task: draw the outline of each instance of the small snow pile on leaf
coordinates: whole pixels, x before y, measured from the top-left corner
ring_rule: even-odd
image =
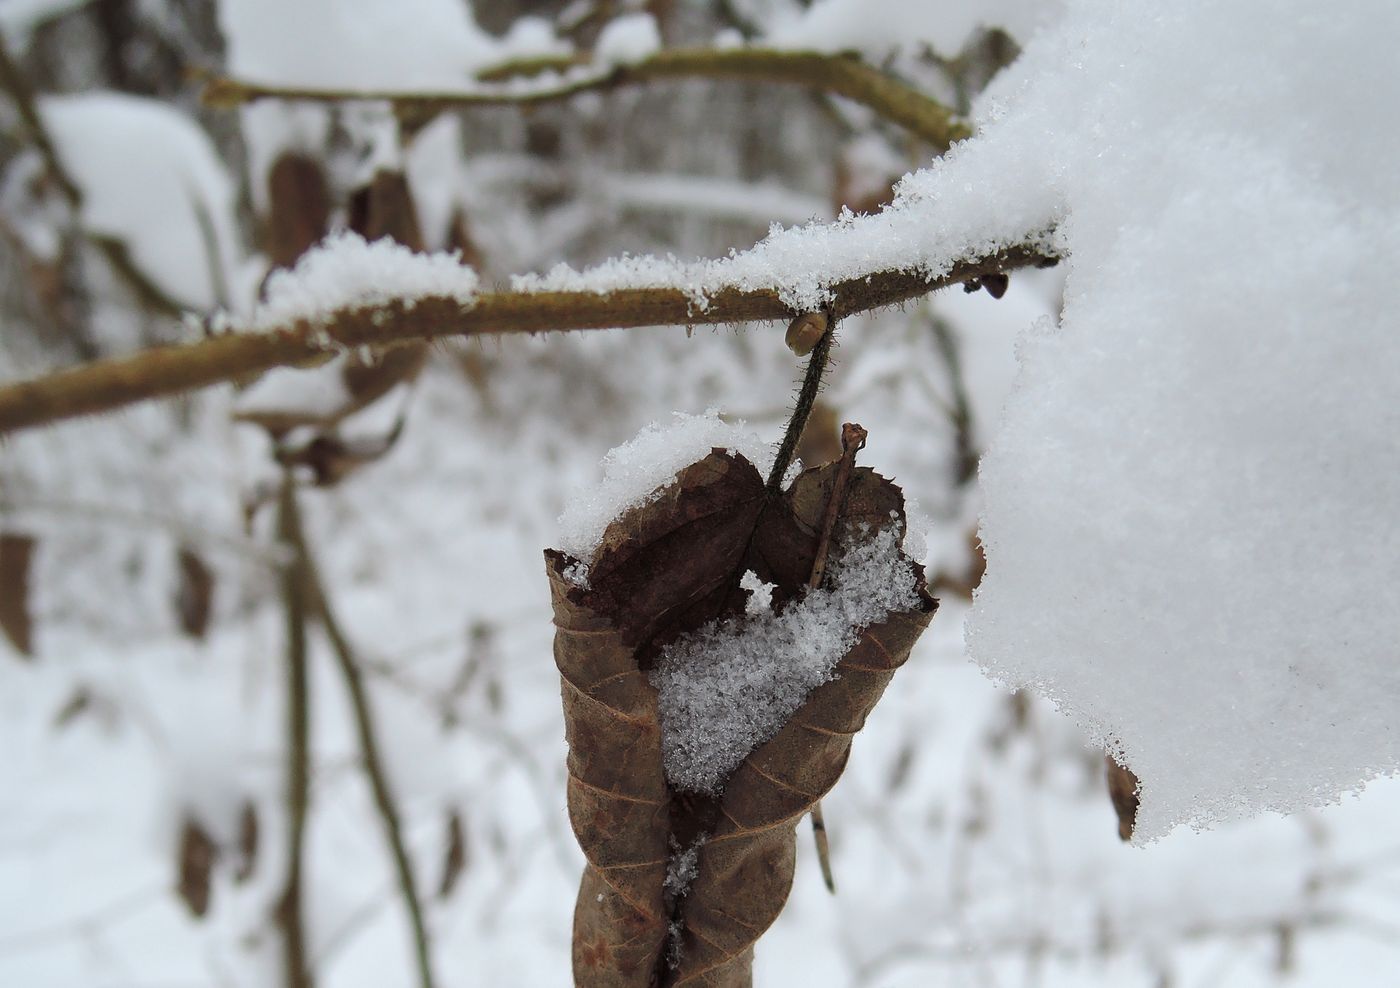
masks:
[[[711,408],[699,416],[676,411],[670,424],[650,423],[633,439],[609,451],[602,461],[603,477],[600,483],[575,493],[559,520],[559,548],[582,562],[591,558],[600,544],[607,525],[630,509],[638,508],[659,498],[661,489],[674,482],[681,471],[716,447],[743,455],[766,475],[773,462],[776,448],[749,429],[743,421],[730,423],[721,420],[718,410]]]
[[[681,790],[715,793],[753,749],[776,734],[815,687],[829,680],[838,661],[855,643],[861,630],[884,619],[892,611],[912,609],[918,602],[914,571],[900,555],[901,527],[893,525],[873,536],[859,532],[832,568],[831,587],[814,590],[781,611],[712,622],[666,647],[650,679],[658,691],[666,774],[672,785]]]

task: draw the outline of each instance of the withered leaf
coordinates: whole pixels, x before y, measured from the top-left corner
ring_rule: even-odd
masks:
[[[685,470],[658,499],[612,523],[590,565],[588,589],[572,585],[563,574],[574,561],[559,553],[546,553],[556,617],[555,655],[563,678],[571,823],[588,860],[575,912],[574,959],[576,983],[589,986],[748,985],[753,944],[780,912],[792,881],[796,821],[837,782],[852,739],[937,607],[926,594],[917,565],[920,603],[865,630],[837,667],[837,678],[814,691],[777,735],[749,755],[718,798],[671,791],[662,764],[657,696],[645,672],[666,644],[710,621],[742,611],[746,597],[738,582],[749,569],[772,585],[777,607],[801,595],[809,575],[838,464],[808,470],[780,497],[770,497],[757,470],[741,457],[717,450]],[[903,519],[899,488],[864,467],[852,473],[842,512],[845,529],[872,532]],[[687,894],[678,900],[663,889],[671,846],[688,847],[703,834],[698,872]],[[667,935],[672,922],[679,927],[680,964],[668,958]]]
[[[298,258],[325,235],[329,225],[330,203],[328,184],[321,162],[315,157],[294,152],[286,152],[277,158],[268,172],[269,211],[266,222],[265,237],[267,254],[274,268],[288,268],[294,265]]]
[[[214,575],[198,554],[189,546],[180,546],[177,555],[179,579],[175,603],[182,630],[192,637],[203,639],[207,631],[212,611],[214,584]]]
[[[238,859],[234,874],[235,881],[241,884],[251,878],[256,868],[260,843],[260,830],[256,804],[252,799],[245,799],[240,810],[238,838]]]
[[[1107,782],[1110,798],[1118,820],[1118,832],[1121,840],[1127,841],[1131,840],[1135,827],[1136,816],[1140,801],[1139,794],[1139,780],[1132,771],[1119,763],[1110,755],[1105,756]]]
[[[449,897],[466,869],[468,861],[465,825],[461,813],[454,809],[448,813],[446,830],[447,842],[443,858],[443,869],[438,890],[438,898],[445,899]]]
[[[204,829],[193,817],[187,817],[182,830],[179,849],[177,892],[195,917],[203,917],[207,912],[210,904],[212,872],[218,857],[218,846]]]
[[[32,536],[14,533],[0,533],[0,627],[21,655],[33,657],[33,623],[30,605],[30,581],[31,565],[36,542]]]

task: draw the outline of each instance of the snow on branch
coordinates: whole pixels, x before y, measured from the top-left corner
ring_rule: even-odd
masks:
[[[149,399],[167,397],[278,367],[314,364],[343,349],[449,337],[668,325],[690,326],[787,319],[795,310],[776,286],[745,288],[728,286],[708,297],[705,307],[697,307],[695,295],[678,287],[656,287],[495,292],[465,297],[465,292],[389,298],[375,303],[356,302],[317,313],[303,313],[276,327],[254,319],[261,332],[218,332],[196,343],[151,348],[125,358],[98,361],[0,388],[0,433],[86,415],[97,414]],[[828,289],[830,308],[842,315],[890,306],[951,285],[973,282],[990,274],[1057,262],[1048,247],[1018,246],[957,262],[940,275],[921,268],[881,271],[840,281]],[[475,285],[475,272],[461,266],[462,286]],[[417,260],[440,266],[443,256],[419,255]]]

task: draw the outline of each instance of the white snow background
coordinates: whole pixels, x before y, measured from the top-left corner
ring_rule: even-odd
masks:
[[[351,148],[332,162],[342,185],[399,164],[412,176],[430,246],[462,206],[493,269],[480,273],[341,237],[256,310],[257,259],[238,247],[232,174],[185,110],[107,92],[52,96],[41,106],[86,195],[80,223],[129,242],[138,265],[191,307],[227,306],[250,325],[398,290],[471,297],[488,277],[524,288],[681,284],[701,303],[720,286],[777,283],[796,305],[817,304],[832,281],[893,265],[940,270],[962,254],[1045,234],[1070,257],[1058,271],[1017,273],[1004,300],[954,293],[845,323],[826,400],[872,434],[860,461],[899,481],[929,515],[930,573],[960,573],[979,513],[989,569],[972,612],[952,594],[875,713],[826,809],[840,894],[822,889],[804,827],[793,899],[757,951],[758,985],[1370,985],[1400,981],[1400,794],[1395,771],[1400,623],[1400,338],[1400,172],[1400,9],[1377,0],[1326,10],[1304,3],[988,3],[734,0],[761,43],[859,51],[914,73],[923,43],[950,57],[985,24],[1003,24],[1026,49],[974,105],[979,136],[903,182],[892,210],[828,223],[830,123],[799,96],[746,132],[751,96],[627,92],[568,104],[562,125],[603,135],[577,163],[535,159],[517,113],[435,121],[405,150],[381,107],[345,114],[267,102],[241,112],[250,202],[259,209],[265,166],[288,146],[319,151],[333,127]],[[126,988],[276,984],[279,947],[267,917],[281,881],[282,630],[268,511],[246,524],[244,507],[275,478],[264,438],[229,421],[233,394],[217,389],[190,400],[22,434],[0,448],[0,528],[35,535],[36,660],[0,653],[0,984]],[[475,343],[438,354],[413,393],[402,438],[384,460],[303,504],[329,589],[362,657],[420,885],[438,889],[451,813],[463,820],[468,862],[457,887],[428,906],[442,984],[567,984],[569,923],[581,860],[564,815],[562,735],[541,549],[596,532],[606,453],[653,423],[717,406],[767,440],[777,437],[797,367],[772,326],[739,331],[649,330]],[[232,72],[295,85],[469,86],[475,70],[506,58],[568,50],[551,26],[532,20],[496,39],[452,0],[336,5],[229,1],[218,6]],[[411,984],[410,945],[330,650],[312,634],[315,771],[307,911],[320,983],[333,988]],[[186,815],[231,846],[243,802],[257,806],[265,845],[249,881],[220,861],[209,916],[195,921],[173,893],[176,840]],[[214,623],[205,642],[181,635],[172,605],[178,547],[194,547],[216,574]],[[1095,742],[1112,744],[1143,777],[1142,848],[1118,843]],[[0,0],[0,19],[13,46],[82,4]],[[951,483],[958,452],[947,412],[966,391],[983,493]],[[634,14],[611,30],[606,57],[625,62],[653,49],[657,26]],[[0,350],[4,378],[32,375],[51,358],[7,327]],[[93,314],[105,341],[129,346],[142,320],[106,296]],[[919,166],[854,108],[833,110],[884,151],[852,155]],[[32,251],[53,243],[52,216],[26,214],[16,229]],[[960,387],[942,364],[935,324],[960,353]],[[772,218],[823,220],[776,233],[747,253]],[[757,174],[734,163],[740,142],[770,168]],[[588,265],[630,249],[663,257]],[[642,486],[675,473],[658,455]]]

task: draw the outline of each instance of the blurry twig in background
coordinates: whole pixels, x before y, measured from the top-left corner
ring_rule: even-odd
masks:
[[[302,891],[304,838],[309,807],[310,767],[310,727],[306,622],[310,611],[304,556],[298,552],[282,571],[282,587],[287,633],[287,729],[288,733],[286,795],[288,805],[287,868],[284,890],[276,910],[276,920],[282,930],[286,988],[313,988],[304,924]],[[293,470],[285,470],[278,505],[277,530],[280,543],[293,547],[304,545],[297,503]]]
[[[264,99],[275,99],[332,103],[369,100],[390,102],[398,113],[418,118],[455,107],[507,105],[532,106],[566,99],[581,93],[670,79],[698,78],[787,83],[835,94],[861,104],[934,146],[940,154],[956,141],[972,135],[969,127],[953,120],[952,112],[934,99],[852,56],[755,48],[713,49],[703,48],[666,49],[631,65],[594,64],[587,56],[552,57],[505,64],[479,73],[482,88],[460,92],[428,92],[356,91],[272,86],[219,76],[208,77],[203,99],[212,106],[229,107]],[[561,74],[533,89],[493,84],[545,74]]]
[[[336,618],[300,523],[286,527],[298,560],[297,564],[311,610],[319,620],[329,640],[350,696],[363,763],[384,828],[400,889],[413,931],[415,954],[421,988],[434,988],[429,941],[420,897],[402,831],[401,818],[388,782],[387,773],[379,749],[368,696],[357,659]],[[292,513],[296,513],[294,495],[284,495]]]

